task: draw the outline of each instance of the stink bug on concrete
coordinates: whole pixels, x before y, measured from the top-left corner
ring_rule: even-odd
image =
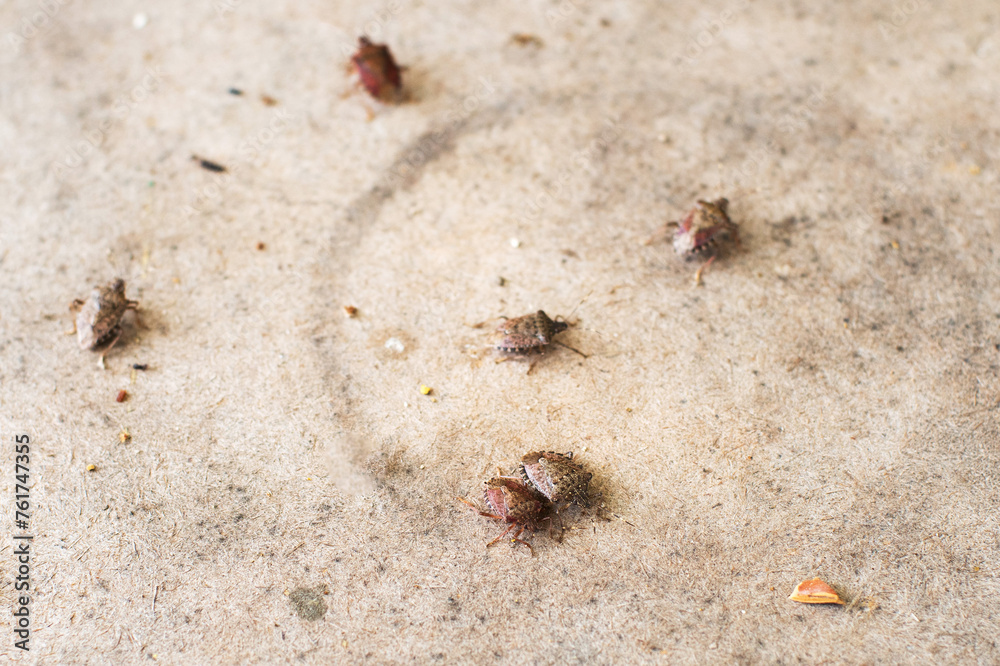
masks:
[[[506,358],[526,358],[533,354],[544,353],[551,344],[558,344],[587,358],[586,354],[574,348],[554,340],[555,335],[567,329],[569,325],[564,321],[554,321],[544,311],[540,310],[534,313],[504,320],[497,328],[498,336],[492,346]],[[532,362],[528,372],[534,367]]]
[[[502,334],[494,345],[496,349],[502,353],[521,356],[538,352],[544,352],[550,344],[554,342],[554,336],[568,328],[568,323],[561,321],[553,321],[544,311],[540,310],[534,313],[505,320],[496,329]]]
[[[374,44],[366,36],[360,36],[358,42],[358,49],[350,59],[361,84],[372,97],[385,103],[396,103],[402,100],[402,92],[401,69],[396,63],[388,47],[384,44]]]
[[[713,202],[698,200],[695,206],[682,221],[675,223],[678,227],[674,234],[673,247],[678,254],[685,258],[690,258],[696,255],[705,255],[711,252],[718,239],[725,235],[729,235],[738,242],[737,227],[730,219],[727,212],[728,200],[723,197]]]
[[[739,241],[737,225],[729,218],[727,210],[729,201],[724,197],[711,202],[700,199],[683,220],[667,223],[660,232],[653,236],[646,244],[650,243],[662,234],[666,233],[671,227],[675,227],[672,244],[676,253],[687,260],[698,256],[712,255],[697,271],[695,277],[695,285],[700,284],[702,272],[714,261],[716,244],[722,237],[730,236],[738,245]]]
[[[537,531],[538,521],[542,518],[546,508],[546,502],[524,482],[510,477],[495,477],[485,482],[484,499],[487,506],[492,512],[483,511],[467,500],[461,498],[457,499],[470,506],[482,516],[502,521],[508,524],[507,529],[487,544],[487,548],[498,542],[513,530],[512,542],[526,545],[534,556],[534,551],[530,544],[518,537],[526,530]]]
[[[565,504],[577,504],[585,507],[589,505],[588,488],[593,475],[585,471],[581,465],[573,461],[573,453],[539,452],[530,452],[522,457],[521,470],[525,480],[529,482],[551,502],[558,507]]]
[[[69,309],[75,313],[74,328],[69,334],[76,333],[80,349],[101,351],[101,363],[104,356],[118,340],[122,332],[120,324],[125,312],[130,309],[135,310],[140,303],[125,298],[125,281],[119,278],[108,285],[95,287],[87,299],[76,299]]]

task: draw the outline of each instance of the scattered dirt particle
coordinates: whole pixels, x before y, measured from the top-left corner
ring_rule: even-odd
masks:
[[[327,610],[326,600],[323,597],[323,585],[315,588],[297,588],[288,595],[289,601],[296,614],[302,619],[308,621],[316,621],[321,619],[325,614]]]
[[[126,390],[122,389],[118,393],[116,397],[116,402],[121,403],[125,402],[128,399],[129,395]]]
[[[511,43],[521,47],[534,46],[540,48],[544,47],[544,42],[538,37],[534,35],[525,33],[514,33],[510,39]]]
[[[845,603],[833,587],[821,579],[815,578],[800,582],[789,597],[789,599],[802,603],[819,604],[835,604],[842,605]]]

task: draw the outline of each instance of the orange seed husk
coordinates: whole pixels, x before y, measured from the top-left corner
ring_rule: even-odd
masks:
[[[842,605],[845,603],[840,597],[838,593],[828,584],[820,578],[814,578],[800,583],[796,586],[789,599],[802,603],[825,604],[837,604]]]

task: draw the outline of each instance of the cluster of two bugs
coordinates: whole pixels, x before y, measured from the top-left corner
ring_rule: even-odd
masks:
[[[519,468],[520,476],[509,476],[499,475],[486,481],[483,498],[488,510],[484,511],[463,497],[456,499],[474,508],[480,515],[506,523],[508,528],[486,545],[491,547],[512,532],[511,543],[525,545],[533,555],[533,549],[529,543],[520,538],[525,531],[535,532],[544,520],[551,520],[552,514],[569,505],[590,506],[588,491],[592,475],[573,459],[573,453],[531,452],[522,457]]]

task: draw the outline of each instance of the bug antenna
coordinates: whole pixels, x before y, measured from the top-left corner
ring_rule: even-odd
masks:
[[[570,314],[564,317],[560,316],[557,317],[556,320],[561,320],[567,323],[570,321],[577,310],[583,303],[587,301],[592,294],[593,294],[594,290],[592,289],[584,298],[580,300],[570,313]]]
[[[570,350],[580,355],[584,358],[589,358],[589,355],[584,353],[581,351],[562,342],[557,340],[553,340],[552,343],[561,346]]]

